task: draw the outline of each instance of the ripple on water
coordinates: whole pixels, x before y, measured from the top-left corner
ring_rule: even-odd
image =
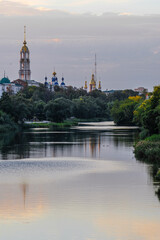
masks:
[[[52,158],[36,159],[32,158],[32,159],[2,161],[0,161],[0,179],[1,183],[4,182],[16,182],[26,178],[33,182],[34,181],[41,181],[56,180],[74,176],[81,174],[97,173],[104,172],[108,173],[120,171],[124,171],[128,168],[124,164],[116,161],[106,161],[93,159],[73,158]]]

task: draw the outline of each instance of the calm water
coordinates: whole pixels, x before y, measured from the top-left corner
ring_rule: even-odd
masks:
[[[68,131],[50,131],[47,129],[34,129],[30,131],[15,135],[13,134],[1,135],[0,142],[0,239],[7,240],[123,240],[160,240],[160,203],[155,193],[156,189],[150,174],[150,166],[144,164],[139,162],[134,158],[133,149],[133,143],[136,138],[137,134],[135,129],[124,128],[119,128],[112,126],[108,123],[99,123],[95,127],[93,123],[89,126],[85,125]]]

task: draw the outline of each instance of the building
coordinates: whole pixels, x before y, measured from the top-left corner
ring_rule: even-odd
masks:
[[[89,92],[90,92],[97,89],[100,90],[101,90],[101,81],[99,81],[98,88],[96,88],[97,80],[97,62],[96,53],[95,55],[95,72],[93,75],[92,73],[92,77],[89,84]],[[87,92],[88,86],[87,85],[87,81],[85,81],[85,85],[84,88]]]
[[[26,87],[27,86],[27,82],[20,79],[18,79],[11,82],[17,84],[18,84],[22,86],[22,88]]]
[[[0,99],[4,91],[5,92],[6,92],[10,94],[15,94],[19,92],[23,87],[23,86],[17,83],[11,82],[10,82],[9,78],[5,76],[5,73],[4,76],[0,81]]]
[[[45,82],[44,83],[45,87],[51,89],[49,90],[54,91],[54,87],[57,86],[58,86],[62,88],[66,88],[66,85],[64,81],[64,77],[62,77],[62,80],[60,84],[59,84],[58,80],[57,73],[54,71],[52,75],[51,82],[48,82],[48,80],[46,76],[45,78]]]
[[[26,80],[27,86],[31,86],[40,87],[40,84],[42,84],[34,80]]]
[[[139,93],[140,95],[148,92],[148,89],[147,89],[143,87],[138,87],[140,88],[134,89],[134,91]]]
[[[107,90],[103,91],[107,96],[110,94],[111,94],[118,91],[118,90],[112,90],[114,89],[110,90],[106,89]],[[119,90],[119,91],[120,91],[121,90]]]
[[[91,91],[96,89],[96,82],[94,78],[94,74],[92,74],[92,76],[91,80],[89,84],[89,92],[91,92]]]
[[[24,27],[24,40],[23,45],[20,51],[20,63],[19,78],[21,80],[28,81],[26,80],[31,80],[31,76],[30,63],[30,56],[29,58],[30,53],[28,47],[27,48],[26,35],[26,27]]]
[[[93,73],[92,76],[91,80],[89,84],[89,92],[90,92],[96,89],[101,90],[101,81],[99,81],[98,88],[96,88],[96,83],[95,76]],[[87,92],[88,86],[87,85],[87,81],[85,81],[85,85],[84,88]]]

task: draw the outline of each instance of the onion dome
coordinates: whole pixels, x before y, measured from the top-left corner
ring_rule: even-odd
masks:
[[[62,79],[61,86],[64,87],[65,87],[64,78],[63,76]]]
[[[46,88],[48,86],[47,77],[45,77],[45,84],[44,82],[45,86]]]
[[[26,41],[23,42],[24,46],[21,48],[21,52],[29,52],[29,50],[27,46],[26,45]]]
[[[90,84],[95,85],[96,85],[95,79],[94,78],[94,74],[92,74],[92,78],[90,82]]]
[[[52,82],[55,82],[56,80],[56,78],[54,77],[52,77]]]
[[[27,46],[26,47],[27,42],[26,41],[26,26],[24,26],[24,43],[23,41],[24,46],[21,48],[21,52],[29,52],[29,50]]]
[[[54,83],[54,86],[59,86],[58,82],[56,80]]]
[[[4,76],[0,81],[1,84],[9,84],[10,82],[10,80],[6,77]]]

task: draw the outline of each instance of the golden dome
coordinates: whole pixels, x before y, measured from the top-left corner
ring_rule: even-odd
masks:
[[[90,82],[90,84],[95,85],[96,85],[95,79],[94,78],[94,74],[92,74],[92,78]]]
[[[85,84],[84,89],[87,90],[87,81],[85,81]]]
[[[24,51],[24,52],[28,52],[29,51],[27,45],[26,47],[27,42],[25,41],[23,42],[24,46],[21,48],[21,52]]]
[[[56,76],[56,72],[54,70],[53,75]]]
[[[21,50],[22,53],[22,51],[27,52],[28,51],[28,47],[27,46],[23,46]]]

